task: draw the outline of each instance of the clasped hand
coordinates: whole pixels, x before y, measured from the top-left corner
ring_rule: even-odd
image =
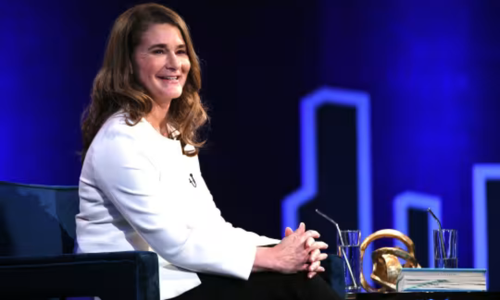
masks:
[[[321,261],[327,258],[327,254],[321,253],[321,250],[329,248],[327,244],[323,242],[314,240],[320,237],[319,233],[317,231],[311,230],[306,231],[304,223],[301,223],[295,231],[288,227],[285,231],[285,236],[280,244],[276,245],[274,250],[278,251],[278,257],[280,258],[278,264],[279,271],[283,273],[295,273],[301,271],[308,271],[308,277],[311,278],[319,272],[324,272],[325,270],[321,265]]]

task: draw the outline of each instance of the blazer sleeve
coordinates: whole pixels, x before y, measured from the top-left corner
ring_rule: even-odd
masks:
[[[253,241],[244,239],[226,239],[223,234],[207,227],[191,228],[185,222],[183,216],[176,207],[176,203],[182,200],[174,195],[169,194],[169,188],[160,188],[159,170],[155,167],[139,142],[130,138],[117,136],[111,139],[104,139],[99,145],[99,150],[93,155],[94,175],[101,190],[129,223],[151,247],[154,251],[164,259],[179,267],[198,272],[222,274],[244,279],[248,279],[254,263],[257,247]]]

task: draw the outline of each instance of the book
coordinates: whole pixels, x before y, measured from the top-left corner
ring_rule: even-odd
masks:
[[[486,269],[465,269],[457,268],[451,269],[418,268],[403,268],[397,279],[397,292],[410,292],[441,291],[445,292],[460,291],[486,291]]]

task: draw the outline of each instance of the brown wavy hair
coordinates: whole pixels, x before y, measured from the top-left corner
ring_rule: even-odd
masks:
[[[201,85],[201,75],[199,61],[194,49],[187,25],[177,13],[167,7],[157,4],[149,3],[135,6],[129,9],[117,18],[111,31],[105,53],[103,64],[94,81],[91,97],[92,101],[83,114],[82,132],[83,138],[83,159],[95,136],[105,121],[113,114],[122,109],[127,115],[127,124],[131,126],[135,125],[152,110],[153,100],[132,74],[132,57],[134,50],[141,40],[142,35],[152,24],[169,24],[177,27],[180,31],[185,42],[191,66],[182,94],[179,98],[172,100],[167,117],[168,123],[178,131],[178,136],[183,146],[189,144],[194,146],[194,150],[185,154],[189,156],[196,156],[205,142],[199,140],[198,131],[208,118],[205,108],[201,102],[199,92]]]

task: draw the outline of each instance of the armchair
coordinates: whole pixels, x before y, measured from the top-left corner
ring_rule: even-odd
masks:
[[[0,182],[0,299],[41,299],[53,297],[89,297],[98,296],[103,300],[112,299],[141,300],[159,300],[159,295],[157,254],[150,252],[125,252],[82,254],[73,254],[75,235],[75,216],[78,212],[78,187],[67,187],[28,185]]]

